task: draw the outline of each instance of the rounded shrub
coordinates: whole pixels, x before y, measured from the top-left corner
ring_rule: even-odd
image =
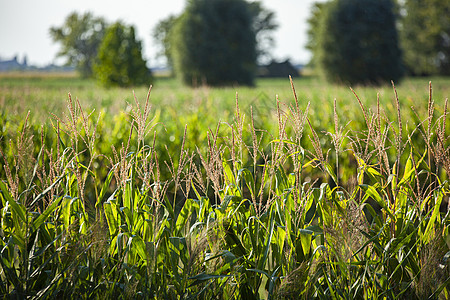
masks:
[[[323,16],[318,39],[318,63],[321,70],[328,81],[333,82],[351,84],[379,84],[391,80],[398,81],[402,76],[402,60],[396,25],[396,17],[394,13],[394,3],[390,0],[337,0],[327,5]]]

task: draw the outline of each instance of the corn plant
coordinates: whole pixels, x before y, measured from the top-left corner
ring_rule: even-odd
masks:
[[[340,123],[338,100],[332,108],[333,125],[322,132],[310,114],[310,103],[303,108],[291,80],[294,101],[285,104],[278,99],[272,113],[273,125],[261,128],[261,112],[256,105],[242,110],[236,93],[235,113],[230,120],[220,120],[214,128],[198,128],[193,124],[198,116],[183,116],[188,122],[180,136],[177,153],[167,145],[168,137],[160,135],[177,126],[159,124],[159,112],[151,110],[149,90],[145,104],[136,99],[112,130],[124,138],[112,142],[110,151],[96,145],[99,138],[102,144],[107,138],[97,133],[108,132],[99,116],[84,113],[78,100],[68,97],[68,113],[61,116],[52,115],[52,128],[40,128],[40,140],[26,119],[9,148],[2,142],[3,177],[0,182],[1,216],[0,293],[11,298],[53,298],[232,299],[387,298],[391,299],[428,298],[444,299],[449,297],[449,211],[448,207],[450,159],[448,151],[447,100],[438,115],[430,84],[427,114],[423,119],[414,109],[415,119],[404,122],[395,86],[393,100],[396,113],[392,121],[382,109],[378,96],[374,109],[368,109],[356,92],[352,90],[363,124]]]

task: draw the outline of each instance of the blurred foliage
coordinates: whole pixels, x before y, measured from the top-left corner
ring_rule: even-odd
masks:
[[[172,54],[176,74],[185,84],[192,85],[206,84],[214,86],[219,85],[236,84],[253,85],[256,68],[256,44],[255,33],[252,27],[252,14],[246,2],[242,0],[215,0],[211,1],[195,0],[189,2],[183,15],[177,20],[172,37]]]
[[[274,41],[272,36],[273,32],[278,26],[275,20],[275,13],[264,7],[260,1],[247,2],[251,16],[252,28],[256,36],[257,50],[257,61],[260,63],[264,63],[270,61],[271,57],[271,49],[274,45]],[[173,67],[171,40],[170,33],[180,16],[171,15],[160,21],[154,28],[152,34],[153,38],[159,49],[157,56],[160,58],[166,58],[168,67]]]
[[[125,25],[118,22],[109,27],[99,48],[98,59],[94,67],[94,72],[100,83],[106,86],[121,86],[144,85],[149,85],[151,77],[150,70],[147,68],[146,63],[142,56],[142,46],[140,41],[136,39],[134,27]]]
[[[318,62],[319,44],[318,42],[321,23],[323,23],[322,19],[325,15],[326,6],[332,2],[315,2],[311,7],[310,16],[307,21],[308,25],[308,40],[306,46],[307,49],[311,51],[312,57],[309,63],[311,67],[318,68]]]
[[[278,25],[275,19],[277,15],[272,11],[264,7],[261,1],[253,1],[248,3],[249,7],[252,17],[252,27],[255,34],[256,39],[257,53],[257,60],[259,64],[266,63],[270,62],[271,58],[271,51],[275,43],[273,37],[273,31],[277,29]]]
[[[99,46],[102,41],[108,25],[104,19],[100,17],[94,17],[91,13],[87,13],[80,15],[75,12],[67,16],[64,23],[61,27],[50,27],[50,34],[53,40],[61,45],[61,49],[58,54],[58,56],[67,57],[67,65],[75,66],[82,76],[83,77],[91,77],[93,74],[93,67],[97,54]]]
[[[157,24],[153,29],[152,36],[155,42],[159,49],[157,53],[157,58],[166,58],[166,63],[168,67],[173,68],[173,64],[171,44],[170,32],[174,26],[175,23],[178,17],[174,15],[170,15],[167,18],[160,21]]]
[[[321,68],[320,62],[335,57],[334,53],[341,50],[338,46],[342,44],[344,40],[349,40],[352,47],[347,53],[353,57],[362,57],[364,61],[358,67],[362,70],[369,70],[368,65],[376,64],[372,52],[364,50],[361,44],[365,42],[366,46],[370,45],[359,30],[368,29],[360,24],[371,23],[376,26],[375,31],[372,35],[379,39],[392,35],[392,41],[400,40],[401,56],[394,65],[396,69],[399,62],[403,62],[404,71],[409,75],[427,76],[432,75],[448,75],[450,71],[450,22],[448,16],[450,12],[450,6],[448,1],[436,0],[416,1],[418,0],[396,1],[390,4],[388,11],[376,13],[372,10],[367,10],[365,5],[343,1],[334,0],[313,4],[308,22],[308,40],[307,47],[312,53],[311,65],[316,68]],[[348,29],[360,22],[357,31],[349,30],[340,32],[336,41],[329,39],[326,43],[320,42],[323,36],[328,37],[341,27],[326,23],[331,21],[330,13],[337,21],[336,8],[341,3],[346,2],[355,7],[346,10]],[[394,45],[388,46],[374,40],[380,48],[391,49],[391,51],[384,50],[382,53],[386,60],[393,56],[399,55]],[[359,15],[365,19],[361,20],[353,16],[349,16],[350,12],[358,9],[359,6],[363,11]],[[349,66],[351,62],[344,60],[344,56],[338,60],[342,63],[336,69],[345,70],[344,66]],[[374,6],[386,5],[387,1],[370,1]],[[396,22],[392,21],[392,13],[399,17]],[[399,38],[393,33],[397,27]],[[383,21],[383,18],[390,18],[389,22]],[[398,71],[391,79],[399,76]],[[327,68],[325,74],[331,74]],[[348,68],[356,72],[356,68]],[[326,8],[332,8],[331,12]],[[367,19],[369,13],[371,17]]]
[[[318,38],[310,40],[310,46],[317,51],[316,58],[322,72],[328,81],[355,84],[359,83],[366,84],[377,84],[391,80],[398,81],[402,76],[402,64],[401,53],[399,48],[393,2],[389,0],[376,1],[370,0],[359,1],[353,0],[337,0],[323,6],[316,6],[316,15],[322,16]],[[310,23],[317,28],[318,24],[311,20]],[[325,13],[321,13],[325,7]]]
[[[404,14],[401,21],[401,28],[402,46],[404,54],[404,60],[409,73],[416,75],[450,75],[450,2],[445,0],[406,0],[402,7]]]

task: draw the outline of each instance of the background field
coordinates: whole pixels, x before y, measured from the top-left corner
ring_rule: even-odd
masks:
[[[140,101],[145,99],[148,89],[144,87],[134,88],[106,88],[96,85],[95,81],[87,79],[81,79],[74,74],[5,73],[0,75],[1,108],[9,114],[25,116],[28,110],[32,111],[32,118],[45,122],[49,112],[57,114],[66,109],[67,94],[71,93],[72,97],[78,98],[84,109],[88,111],[93,109],[114,115],[126,109],[127,103],[133,101],[133,90]],[[194,113],[198,110],[208,108],[208,114],[215,121],[234,113],[236,93],[238,93],[241,106],[247,109],[251,104],[256,109],[275,109],[277,94],[279,100],[287,104],[293,102],[293,95],[289,79],[259,79],[254,88],[242,87],[210,88],[206,87],[192,88],[181,85],[176,79],[166,78],[158,78],[150,84],[153,86],[150,101],[155,111],[164,108],[163,116],[173,109],[176,114],[186,115],[185,111]],[[311,114],[321,113],[326,114],[314,120],[318,123],[322,119],[326,125],[331,119],[327,118],[333,111],[332,107],[333,99],[336,98],[342,114],[348,113],[358,104],[348,87],[328,84],[315,77],[293,78],[299,100],[304,109],[309,101],[311,103]],[[400,102],[404,108],[412,106],[424,107],[428,100],[428,85],[431,80],[433,87],[433,98],[438,106],[442,106],[445,99],[450,89],[450,79],[443,77],[426,77],[422,78],[408,78],[396,84]],[[377,93],[379,93],[381,102],[386,109],[391,109],[394,104],[394,93],[391,85],[370,88],[362,86],[352,87],[357,93],[365,105],[373,108],[376,103]]]
[[[149,123],[152,129],[146,137],[146,142],[157,141],[157,151],[161,157],[161,161],[178,160],[182,143],[190,153],[198,151],[206,155],[208,132],[213,133],[220,122],[224,142],[229,133],[223,124],[232,124],[236,118],[236,97],[238,97],[239,109],[244,118],[244,129],[251,131],[252,121],[264,146],[277,138],[279,131],[277,108],[277,98],[280,103],[280,111],[288,116],[295,101],[290,79],[259,79],[253,88],[239,86],[219,88],[204,87],[192,88],[183,85],[174,78],[159,77],[151,83]],[[127,143],[133,118],[131,108],[138,102],[144,105],[148,94],[148,87],[126,88],[103,88],[93,80],[82,79],[71,73],[16,73],[0,74],[0,98],[2,121],[2,137],[0,144],[6,149],[10,139],[14,141],[22,129],[28,112],[28,122],[35,144],[39,144],[42,131],[50,144],[55,146],[56,121],[69,115],[69,92],[74,103],[78,101],[85,115],[89,115],[92,128],[96,127],[95,153],[112,157],[111,146],[118,148]],[[312,128],[320,135],[319,141],[324,153],[333,148],[332,139],[326,134],[335,132],[333,101],[337,104],[336,112],[345,132],[363,132],[367,127],[365,118],[357,99],[349,87],[324,83],[321,79],[313,76],[293,78],[300,109],[304,113],[307,109]],[[424,78],[407,78],[396,86],[404,126],[409,126],[409,134],[427,116],[430,91],[429,83],[432,82],[432,97],[437,114],[443,112],[445,99],[450,91],[450,79],[444,77]],[[383,120],[392,125],[398,123],[395,92],[391,85],[374,87],[358,86],[352,87],[367,111],[368,117],[376,113],[378,96]],[[341,164],[341,176],[348,181],[354,173],[352,161],[344,160]],[[313,151],[312,136],[307,124],[301,145],[308,151]],[[105,178],[110,167],[107,161],[101,159],[95,165],[99,174],[98,179]],[[417,130],[411,137],[415,143],[424,146],[423,138]],[[161,168],[163,179],[172,176],[163,162]],[[342,148],[348,150],[349,139],[344,139]],[[136,142],[131,139],[131,152],[136,150]],[[252,144],[252,134],[246,136],[246,143]],[[250,157],[245,157],[244,166],[251,164]],[[396,157],[395,149],[391,149],[392,160]],[[403,139],[407,138],[407,131],[403,130]],[[183,141],[185,126],[187,135]],[[335,159],[330,156],[331,164]],[[93,195],[92,202],[97,201]],[[39,148],[35,147],[36,155]]]

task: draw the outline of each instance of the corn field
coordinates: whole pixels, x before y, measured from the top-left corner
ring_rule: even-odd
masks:
[[[321,299],[447,299],[450,295],[449,179],[450,169],[450,148],[447,99],[439,99],[439,110],[433,99],[431,82],[428,102],[417,104],[428,108],[418,111],[412,108],[413,119],[404,120],[397,92],[393,84],[393,102],[397,115],[387,116],[376,94],[371,101],[377,105],[375,110],[366,108],[356,91],[349,91],[364,123],[355,125],[341,118],[338,104],[335,99],[330,129],[325,132],[316,129],[308,105],[301,106],[291,79],[293,98],[292,103],[275,102],[272,109],[275,118],[271,128],[258,128],[253,108],[246,114],[240,109],[238,93],[232,122],[218,121],[216,127],[205,129],[204,140],[194,145],[189,141],[197,123],[187,124],[180,136],[180,146],[175,153],[159,143],[160,137],[156,132],[157,121],[150,105],[150,89],[146,101],[135,100],[129,108],[128,121],[121,123],[127,135],[119,143],[102,153],[96,145],[99,139],[108,139],[99,133],[105,125],[100,118],[85,112],[79,102],[68,95],[66,111],[60,115],[51,114],[51,130],[30,124],[28,115],[11,140],[1,139],[0,224],[0,295],[6,299]]]

